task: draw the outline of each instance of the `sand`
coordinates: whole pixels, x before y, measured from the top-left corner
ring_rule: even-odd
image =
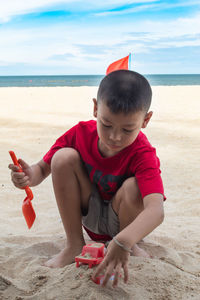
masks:
[[[71,300],[78,299],[95,300],[108,299],[121,300],[125,299],[138,300],[200,299],[200,198],[199,194],[200,166],[199,148],[200,144],[200,86],[194,86],[178,87],[153,87],[154,97],[152,107],[154,113],[152,121],[144,131],[156,148],[161,161],[162,174],[167,198],[165,205],[165,219],[162,225],[144,239],[140,245],[155,257],[152,259],[131,257],[129,264],[130,281],[126,286],[121,279],[118,287],[114,289],[110,286],[103,288],[94,284],[90,279],[91,271],[85,265],[76,269],[75,264],[59,269],[52,269],[42,266],[43,262],[57,253],[64,247],[65,239],[64,232],[55,201],[50,175],[41,185],[33,188],[34,196],[33,204],[37,217],[33,227],[29,231],[22,215],[21,208],[22,201],[25,197],[24,191],[15,188],[10,181],[10,173],[7,166],[10,162],[8,150],[14,150],[17,155],[31,164],[40,160],[55,140],[68,129],[80,120],[87,120],[92,118],[92,97],[96,96],[97,87],[86,87],[72,88],[68,87],[52,88],[0,88],[0,135],[1,139],[0,154],[1,159],[0,170],[0,205],[1,209],[0,218],[0,299],[46,299]]]

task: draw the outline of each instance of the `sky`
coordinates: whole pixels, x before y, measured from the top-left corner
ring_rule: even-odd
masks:
[[[119,0],[86,0],[82,1],[76,0],[0,0],[0,76],[13,75],[48,75],[105,74],[107,66],[114,61],[126,56],[131,52],[132,58],[131,69],[144,74],[200,74],[200,0],[171,0],[167,1],[151,0],[135,0],[131,1]]]

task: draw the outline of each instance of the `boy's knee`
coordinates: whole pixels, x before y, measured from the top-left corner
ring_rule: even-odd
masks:
[[[131,177],[131,178],[126,179],[116,194],[114,199],[115,203],[115,207],[116,207],[118,211],[120,207],[122,203],[122,202],[127,205],[134,205],[134,206],[139,203],[142,203],[142,199],[140,191],[135,177]]]
[[[136,200],[141,197],[140,191],[135,177],[131,177],[124,181],[124,182],[121,187],[121,194],[125,196],[123,197],[128,200],[131,199],[131,201]]]
[[[130,193],[134,193],[134,194],[138,192],[139,189],[138,186],[137,182],[135,177],[131,177],[131,178],[126,179],[123,183],[121,187],[123,193],[126,193],[124,194],[129,195]]]
[[[78,161],[80,161],[80,157],[79,152],[72,148],[63,148],[59,150],[53,155],[53,157],[51,163],[51,167],[52,171],[59,170],[61,170],[64,166],[64,168],[72,166],[75,166]]]

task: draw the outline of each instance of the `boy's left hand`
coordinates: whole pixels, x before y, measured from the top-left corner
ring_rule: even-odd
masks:
[[[108,246],[105,257],[101,263],[97,268],[92,276],[94,280],[97,276],[99,276],[102,271],[105,270],[105,274],[104,279],[102,285],[105,286],[109,280],[113,273],[114,275],[113,287],[117,286],[120,273],[121,269],[122,268],[124,272],[124,282],[127,283],[128,279],[128,261],[130,254],[130,253],[122,249],[112,241],[111,241]]]

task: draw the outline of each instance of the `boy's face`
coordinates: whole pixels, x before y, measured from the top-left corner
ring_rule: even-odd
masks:
[[[107,157],[112,156],[116,154],[134,142],[138,135],[141,129],[146,127],[152,115],[152,112],[146,113],[142,111],[135,113],[123,114],[125,113],[112,113],[106,104],[107,103],[101,102],[97,106],[97,100],[93,98],[94,106],[94,115],[97,119],[97,130],[99,138],[98,147],[103,156]]]

